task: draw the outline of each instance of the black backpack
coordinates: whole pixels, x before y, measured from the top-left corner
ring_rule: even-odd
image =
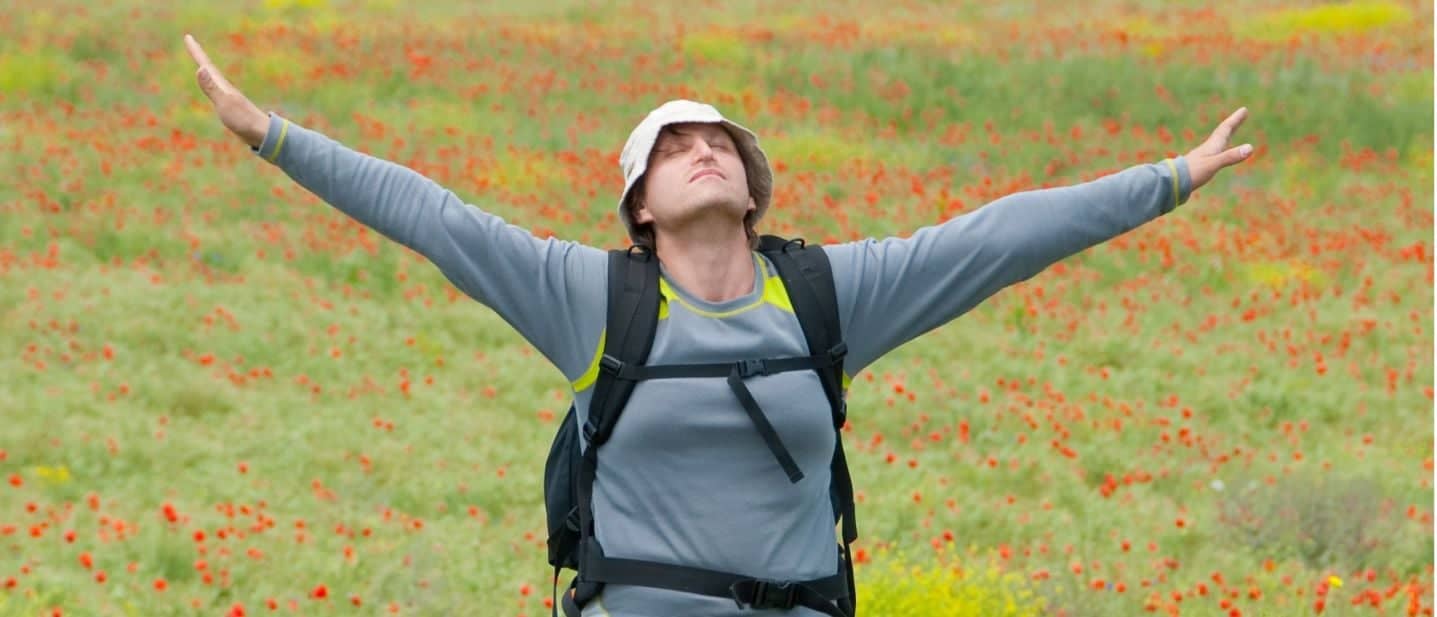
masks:
[[[562,568],[578,571],[568,590],[552,607],[556,617],[561,604],[566,615],[578,617],[582,606],[597,595],[606,583],[648,586],[733,599],[739,606],[757,609],[787,609],[802,605],[834,617],[852,617],[857,606],[850,545],[857,538],[852,486],[840,435],[847,416],[841,377],[846,348],[841,333],[830,264],[822,248],[773,236],[762,236],[758,250],[774,263],[802,327],[811,356],[749,359],[740,362],[646,366],[658,319],[659,271],[657,256],[640,247],[610,251],[606,341],[586,423],[579,427],[572,404],[559,428],[545,466],[545,503],[548,522],[548,562],[554,569],[554,593]],[[592,491],[598,449],[608,438],[635,384],[640,380],[685,377],[724,377],[793,483],[803,477],[744,383],[743,378],[799,370],[817,370],[833,412],[836,445],[831,465],[830,495],[836,520],[842,521],[841,548],[836,575],[810,581],[775,581],[696,568],[606,557],[593,534]],[[589,446],[581,453],[579,436],[582,432]]]

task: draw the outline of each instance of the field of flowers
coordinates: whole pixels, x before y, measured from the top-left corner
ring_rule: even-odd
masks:
[[[1236,107],[1251,111],[1235,143],[1254,143],[1254,158],[1221,174],[1175,213],[1067,260],[890,355],[854,379],[847,444],[858,492],[860,612],[865,615],[1431,615],[1433,611],[1433,7],[1431,2],[1276,0],[1044,3],[790,1],[613,4],[542,0],[467,8],[392,0],[252,0],[228,4],[19,0],[0,17],[0,615],[548,615],[551,574],[544,561],[542,461],[570,394],[567,382],[492,312],[456,291],[428,263],[319,201],[226,132],[198,87],[181,36],[193,32],[228,78],[259,104],[359,150],[406,165],[531,232],[616,248],[625,238],[612,209],[623,183],[616,160],[624,138],[649,109],[672,97],[704,99],[758,132],[776,167],[775,207],[759,230],[830,242],[910,233],[1018,191],[1079,182],[1190,150]]]

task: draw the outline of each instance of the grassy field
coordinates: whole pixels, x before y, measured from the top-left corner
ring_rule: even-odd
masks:
[[[885,358],[854,380],[849,453],[859,494],[860,603],[866,616],[999,614],[1108,615],[1431,615],[1433,611],[1433,8],[1430,2],[1268,0],[1053,3],[824,2],[628,3],[605,9],[567,0],[541,0],[468,9],[385,0],[281,0],[221,5],[21,0],[0,14],[0,559],[0,615],[548,614],[541,482],[543,456],[570,395],[566,381],[487,308],[456,292],[431,265],[318,201],[223,130],[199,89],[180,37],[193,32],[228,77],[258,103],[352,147],[418,169],[476,205],[532,231],[614,248],[625,239],[612,207],[622,185],[616,156],[628,132],[649,109],[675,96],[707,100],[758,132],[776,165],[775,207],[761,230],[828,242],[905,233],[974,210],[1006,193],[1081,181],[1190,150],[1233,108],[1252,110],[1236,141],[1256,144],[1255,158],[1222,174],[1178,212],[1067,260]]]

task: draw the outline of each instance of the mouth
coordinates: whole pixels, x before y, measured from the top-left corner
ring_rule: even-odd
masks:
[[[716,176],[722,178],[725,176],[717,169],[705,169],[696,173],[690,178],[690,182],[693,182],[708,176]]]

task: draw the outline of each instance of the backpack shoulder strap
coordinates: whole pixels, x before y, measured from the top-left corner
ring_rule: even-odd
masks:
[[[659,302],[659,259],[653,252],[639,247],[609,250],[605,335],[600,365],[586,420],[581,429],[586,443],[579,459],[574,488],[579,521],[578,561],[581,565],[586,559],[585,553],[599,550],[595,541],[592,502],[598,448],[607,441],[636,384],[631,380],[618,378],[615,367],[646,364],[657,325]],[[588,582],[582,568],[571,584],[571,592],[564,597],[566,615],[573,607],[581,607],[600,592],[603,583]]]
[[[773,261],[783,282],[808,344],[810,354],[816,355],[827,354],[834,359],[834,365],[820,372],[827,395],[835,413],[835,427],[840,429],[846,417],[842,389],[843,373],[842,358],[846,353],[846,345],[843,340],[831,265],[821,246],[808,246],[800,239],[788,239],[766,235],[761,238],[759,250]]]
[[[659,304],[659,265],[657,256],[650,251],[637,247],[609,251],[607,315],[604,346],[584,433],[590,447],[605,443],[636,384],[632,381],[616,379],[612,369],[618,363],[642,366],[647,360],[657,325]]]
[[[800,239],[788,239],[766,235],[761,237],[759,250],[773,261],[783,282],[808,344],[810,355],[826,354],[833,364],[818,373],[832,408],[836,439],[834,455],[831,464],[831,496],[835,513],[842,523],[843,559],[849,594],[846,600],[847,615],[856,611],[857,595],[850,545],[857,537],[852,481],[843,446],[842,433],[847,411],[843,382],[843,362],[847,349],[843,339],[831,263],[821,245],[809,246]]]

